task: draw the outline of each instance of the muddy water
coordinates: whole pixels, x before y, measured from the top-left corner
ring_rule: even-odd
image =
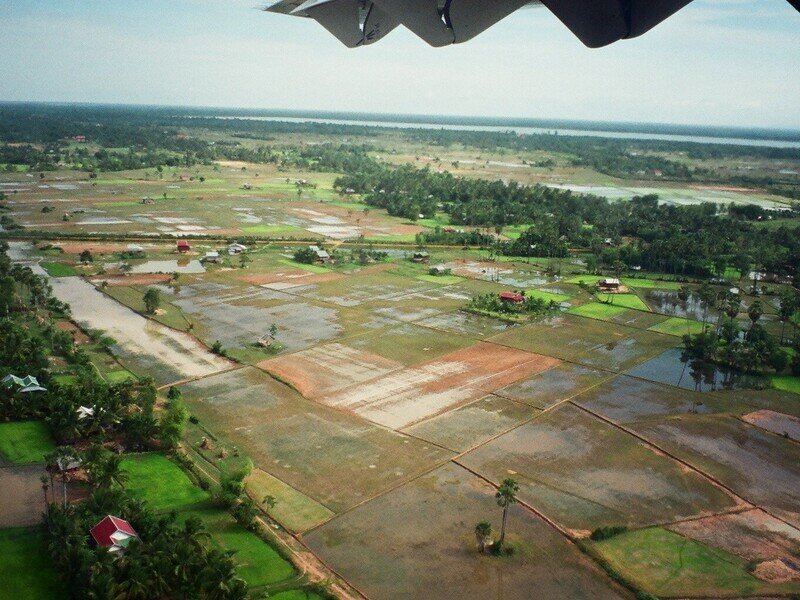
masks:
[[[758,386],[761,378],[740,375],[714,365],[684,358],[681,348],[673,348],[660,355],[629,370],[627,374],[652,381],[680,387],[685,389],[704,392],[727,389],[747,388]]]
[[[705,315],[706,321],[715,322],[719,314],[715,309],[709,308],[707,312],[702,304],[694,295],[686,301],[682,301],[678,296],[678,292],[671,292],[659,290],[648,290],[645,294],[645,300],[655,312],[674,316],[702,320]]]
[[[229,368],[232,363],[211,353],[191,336],[173,330],[139,315],[96,290],[91,284],[78,277],[64,277],[50,280],[55,296],[71,305],[74,319],[84,327],[103,330],[117,342],[113,349],[122,362],[137,374],[152,376],[157,384],[169,383],[188,378],[207,375]]]

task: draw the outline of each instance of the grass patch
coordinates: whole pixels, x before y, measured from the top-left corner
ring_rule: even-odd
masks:
[[[687,334],[695,334],[702,333],[704,327],[703,323],[688,319],[677,317],[671,317],[664,321],[648,328],[651,331],[681,337]]]
[[[77,269],[67,264],[55,262],[41,262],[40,264],[51,277],[63,277],[76,276],[82,274]]]
[[[525,292],[526,297],[543,300],[547,302],[551,302],[560,303],[568,301],[571,297],[567,295],[544,291],[542,290],[530,289]]]
[[[791,392],[796,394],[800,394],[800,377],[788,375],[772,376],[772,383],[775,388],[781,390]]]
[[[254,235],[268,235],[283,236],[299,234],[309,235],[309,232],[299,227],[288,225],[251,225],[253,226],[242,227],[240,228],[243,232]]]
[[[49,430],[42,422],[36,421],[0,423],[0,455],[10,462],[18,464],[26,464],[43,462],[44,456],[55,449],[54,443]]]
[[[316,593],[300,589],[295,589],[278,593],[270,596],[270,600],[324,600],[323,597]]]
[[[661,528],[650,528],[621,534],[604,541],[592,543],[590,547],[597,551],[615,570],[647,592],[655,595],[682,596],[750,595],[769,587],[749,573],[745,561],[731,554]]]
[[[20,528],[0,530],[0,592],[0,600],[52,600],[68,597],[66,588],[59,580],[57,573],[49,555],[42,535],[38,532]]]
[[[261,508],[266,510],[269,515],[288,529],[295,532],[303,532],[326,521],[334,515],[331,510],[278,479],[259,469],[255,469],[247,479],[247,489]],[[270,509],[263,504],[264,498],[269,495],[273,496],[277,501],[275,507]]]
[[[676,290],[680,289],[680,284],[673,281],[662,281],[644,278],[623,278],[620,282],[624,285],[631,288],[652,289],[657,289]]]
[[[298,269],[307,271],[312,273],[321,274],[328,273],[332,271],[325,267],[318,265],[312,264],[308,264],[297,262],[293,260],[287,259],[280,259],[278,262],[284,265],[292,267]]]
[[[128,472],[128,480],[125,485],[126,489],[134,496],[147,501],[151,508],[158,511],[178,509],[202,502],[208,498],[206,493],[194,485],[184,471],[178,466],[161,454],[152,453],[135,456],[126,456],[122,463],[122,469]]]
[[[161,293],[161,302],[159,308],[162,314],[147,314],[143,298],[147,287],[115,286],[108,286],[104,288],[98,288],[112,298],[137,312],[174,329],[187,332],[189,323],[180,308],[167,301],[168,295]]]
[[[563,281],[563,283],[572,284],[577,284],[584,283],[590,286],[595,286],[600,281],[607,278],[606,276],[602,275],[587,275],[579,275],[568,278]]]
[[[136,379],[135,375],[134,375],[129,371],[123,369],[109,372],[105,375],[106,381],[110,384],[116,384],[124,382],[130,379]]]
[[[624,306],[612,305],[596,302],[590,302],[570,309],[566,312],[579,316],[601,320],[608,320],[628,310]]]
[[[237,523],[229,513],[214,508],[199,509],[183,511],[179,514],[182,520],[191,516],[198,517],[203,523],[211,536],[212,542],[222,549],[235,552],[233,559],[236,564],[239,576],[251,587],[263,587],[285,581],[296,576],[295,568],[267,543]]]
[[[597,294],[596,296],[599,301],[616,306],[620,306],[626,308],[638,310],[649,311],[649,308],[645,302],[635,294]]]

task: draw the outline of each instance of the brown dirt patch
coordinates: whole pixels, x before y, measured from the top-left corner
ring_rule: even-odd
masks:
[[[752,509],[743,512],[709,517],[680,523],[667,527],[672,531],[712,546],[723,549],[748,561],[767,561],[781,558],[792,559],[792,549],[800,545],[800,530],[777,519],[760,509]]]
[[[91,339],[84,333],[74,324],[70,322],[66,321],[60,321],[55,324],[59,330],[66,331],[72,334],[74,340],[76,344],[82,344],[87,342]]]
[[[332,395],[322,398],[322,402],[336,407],[354,411],[361,416],[392,428],[402,428],[472,401],[505,386],[561,364],[558,359],[484,342],[481,342],[420,365],[399,370],[344,389]]]
[[[0,489],[3,495],[2,510],[0,510],[0,528],[33,525],[40,521],[41,514],[44,509],[44,500],[40,476],[46,472],[40,464],[35,466],[13,467],[0,468]],[[61,491],[60,483],[56,483],[57,492]]]
[[[800,565],[791,560],[783,559],[773,559],[775,560],[766,561],[760,564],[754,569],[753,574],[760,579],[772,583],[786,583],[800,580]]]
[[[369,352],[352,348],[338,343],[330,343],[289,355],[261,362],[256,366],[288,382],[306,397],[314,398],[337,391],[348,386],[370,380],[401,368],[400,364]]]
[[[756,193],[759,191],[752,188],[741,187],[720,185],[704,184],[696,184],[688,186],[690,189],[701,190],[706,190],[727,192],[748,193]]]
[[[769,410],[763,409],[744,415],[742,418],[745,422],[782,436],[787,436],[794,440],[800,440],[800,418]]]
[[[168,283],[172,276],[168,274],[135,274],[137,275],[113,276],[107,276],[92,278],[91,281],[96,284],[105,282],[110,286],[129,286],[150,285]]]

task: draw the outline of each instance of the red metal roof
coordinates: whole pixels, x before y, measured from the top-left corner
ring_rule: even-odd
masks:
[[[177,245],[179,247],[189,247],[189,242],[186,240],[178,240]]]
[[[524,302],[525,298],[523,295],[516,292],[504,291],[499,294],[500,299],[509,301],[517,303]]]
[[[114,533],[121,532],[131,536],[139,536],[128,522],[120,518],[109,515],[104,518],[95,526],[89,532],[97,544],[106,547],[110,547],[115,545],[115,541],[111,537]]]

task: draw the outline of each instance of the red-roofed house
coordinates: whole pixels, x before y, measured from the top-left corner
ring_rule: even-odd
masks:
[[[504,291],[499,294],[500,300],[506,302],[517,304],[525,302],[525,297],[521,294],[514,292],[508,291]]]
[[[177,251],[180,253],[184,253],[189,252],[191,248],[189,242],[186,240],[181,239],[177,241]]]
[[[109,552],[114,553],[123,552],[128,545],[131,539],[138,538],[138,535],[128,522],[120,518],[108,515],[90,530],[90,534],[98,545],[108,548]]]

